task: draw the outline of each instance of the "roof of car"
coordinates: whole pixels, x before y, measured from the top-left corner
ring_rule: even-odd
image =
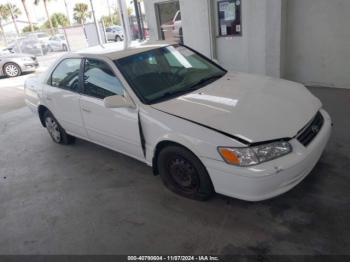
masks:
[[[112,60],[115,60],[126,57],[136,54],[159,48],[167,46],[172,44],[174,43],[159,41],[158,42],[138,44],[130,46],[126,48],[125,49],[123,43],[115,43],[105,44],[97,46],[84,49],[77,52],[78,54],[83,55],[102,55]]]

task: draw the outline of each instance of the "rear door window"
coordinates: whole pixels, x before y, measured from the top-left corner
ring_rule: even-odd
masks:
[[[51,86],[71,91],[75,92],[79,92],[79,74],[80,70],[81,60],[80,58],[72,58],[70,59],[66,59],[61,62],[56,68],[53,72],[51,76],[50,83]]]

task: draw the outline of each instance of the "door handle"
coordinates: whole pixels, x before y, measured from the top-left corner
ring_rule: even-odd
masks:
[[[91,113],[91,111],[85,108],[82,108],[82,111],[87,113]]]

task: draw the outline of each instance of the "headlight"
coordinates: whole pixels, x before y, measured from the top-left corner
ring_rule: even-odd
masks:
[[[279,141],[280,142],[275,142],[257,146],[244,148],[239,148],[219,147],[218,150],[221,156],[228,164],[245,167],[256,165],[265,162],[270,161],[275,159],[286,155],[292,152],[292,147],[289,142]]]

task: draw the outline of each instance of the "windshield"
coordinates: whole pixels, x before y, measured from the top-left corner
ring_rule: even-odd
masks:
[[[147,104],[151,104],[156,103],[173,98],[200,88],[216,80],[226,74],[226,71],[201,55],[183,46],[173,45],[141,53],[117,60],[115,62],[117,66],[141,101]]]

